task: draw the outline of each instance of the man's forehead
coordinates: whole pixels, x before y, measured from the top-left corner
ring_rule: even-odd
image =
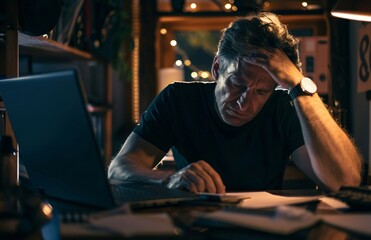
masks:
[[[255,72],[257,70],[263,70],[262,68],[251,63],[245,61],[241,58],[240,58],[229,62],[228,67],[227,65],[226,71],[228,74],[235,73],[241,71],[246,72],[251,71]]]

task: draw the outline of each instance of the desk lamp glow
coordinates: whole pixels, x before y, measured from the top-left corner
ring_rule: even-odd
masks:
[[[353,20],[367,22],[371,22],[371,1],[369,0],[338,0],[331,12],[331,16]]]

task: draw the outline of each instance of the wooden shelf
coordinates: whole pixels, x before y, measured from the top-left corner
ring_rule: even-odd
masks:
[[[31,36],[21,33],[19,33],[19,40],[20,54],[25,55],[38,57],[59,58],[75,59],[88,60],[96,60],[92,54],[69,46],[58,42],[41,37],[37,37]]]
[[[24,56],[58,62],[63,61],[67,61],[66,62],[78,60],[85,61],[97,61],[104,65],[105,70],[102,77],[105,79],[106,83],[105,90],[106,94],[105,99],[106,104],[99,105],[89,104],[87,107],[90,114],[102,114],[102,126],[99,126],[104,129],[104,131],[102,136],[105,164],[108,165],[111,159],[112,135],[112,110],[111,106],[112,102],[112,85],[111,81],[112,77],[111,68],[110,64],[100,59],[94,57],[91,53],[77,49],[61,43],[46,38],[27,35],[18,31],[19,54]]]

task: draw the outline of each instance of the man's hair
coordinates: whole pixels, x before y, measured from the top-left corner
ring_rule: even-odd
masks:
[[[269,12],[260,12],[256,13],[252,13],[242,18],[240,18],[231,23],[228,27],[222,30],[221,38],[219,42],[217,55],[219,56],[221,71],[224,71],[228,64],[250,54],[252,50],[259,48],[278,48],[284,51],[291,61],[296,65],[299,70],[301,70],[301,62],[299,56],[298,48],[299,40],[289,33],[286,25],[281,23],[277,15]]]

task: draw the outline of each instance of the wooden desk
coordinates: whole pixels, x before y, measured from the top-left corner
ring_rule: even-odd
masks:
[[[191,203],[174,206],[160,207],[134,210],[134,213],[161,213],[166,212],[171,218],[176,226],[182,230],[182,235],[165,236],[157,237],[149,237],[139,236],[131,239],[210,239],[289,239],[353,239],[368,239],[366,237],[330,226],[324,223],[320,223],[308,229],[302,230],[288,236],[282,236],[263,232],[251,229],[243,229],[229,226],[213,227],[198,224],[195,220],[198,212],[210,212],[218,210],[227,206],[215,203],[206,204],[193,202]],[[61,239],[125,239],[124,237],[86,228],[86,226],[74,224],[61,224]],[[313,202],[309,204],[304,204],[301,206],[312,210],[319,214],[343,214],[337,210],[328,208],[325,203],[321,203],[317,204]],[[289,195],[312,196],[320,193],[315,190],[286,190],[282,191],[270,191],[273,193],[287,196]],[[264,211],[271,211],[274,209],[265,209]]]
[[[284,236],[272,234],[251,229],[243,229],[236,227],[224,225],[218,227],[200,224],[196,220],[198,212],[210,212],[222,209],[227,206],[216,203],[190,202],[190,203],[173,206],[139,209],[132,210],[135,213],[167,213],[182,233],[181,235],[161,236],[136,236],[129,239],[190,239],[194,240],[213,239],[273,239],[311,239],[315,240],[320,239],[370,239],[370,236],[366,237],[330,226],[324,223],[319,223],[310,228],[296,232],[288,236]],[[68,209],[72,212],[85,212],[98,211],[94,209],[53,200],[49,202],[55,208],[55,216],[48,224],[44,225],[40,232],[35,233],[31,236],[24,239],[65,239],[69,240],[74,239],[84,240],[85,239],[103,239],[107,240],[114,239],[128,239],[127,237],[116,235],[107,231],[92,228],[86,223],[71,223],[61,222],[57,212]],[[318,203],[312,202],[300,206],[310,209],[319,214],[323,213],[332,214],[344,214],[334,209],[331,209],[323,205],[325,203]],[[313,190],[292,190],[288,191],[274,191],[271,193],[286,195],[300,195],[311,196],[319,193]],[[265,209],[261,212],[270,211],[274,209]],[[233,207],[232,204],[227,207]]]

